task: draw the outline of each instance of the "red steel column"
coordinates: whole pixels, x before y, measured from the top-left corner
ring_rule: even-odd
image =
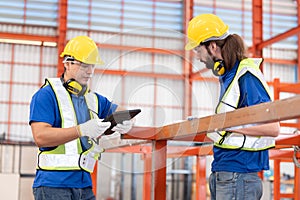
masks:
[[[143,155],[144,159],[144,167],[143,184],[143,200],[151,200],[151,177],[152,167],[151,169],[152,163],[152,154],[150,153],[146,153]]]
[[[196,200],[205,200],[207,199],[206,194],[206,161],[206,157],[197,155],[196,172]]]
[[[166,200],[166,170],[167,150],[167,141],[165,140],[159,140],[155,141],[152,141],[152,153],[153,157],[152,158],[152,189],[151,196],[155,198],[151,199],[158,200]]]
[[[297,59],[297,70],[298,68],[297,72],[298,71],[297,75],[298,81],[297,79],[298,83],[300,79],[300,65],[299,67],[300,61],[300,48],[299,50],[300,44],[300,34],[298,34],[298,47],[297,54],[298,52],[297,56],[298,54]],[[299,21],[300,17],[300,0],[297,0],[297,12],[298,26],[300,25],[300,19]]]
[[[294,173],[294,200],[300,200],[300,181],[299,183],[300,179],[300,169],[296,166],[294,166],[295,170],[294,168],[295,175]]]
[[[274,162],[274,178],[273,195],[273,199],[275,200],[279,200],[280,198],[280,160],[275,159]]]
[[[192,75],[191,77],[192,71],[192,58],[191,54],[192,52],[184,50],[184,59],[182,59],[183,63],[183,73],[185,89],[184,90],[185,93],[184,98],[184,112],[183,110],[184,117],[190,116],[192,113]],[[188,24],[191,19],[193,16],[193,0],[185,0],[183,3],[184,13],[183,18],[184,16],[183,25],[183,32],[185,36],[184,38],[183,36],[184,44],[186,44],[187,36],[187,30]]]
[[[67,8],[68,0],[60,0],[59,3],[58,7],[59,7],[58,16],[58,20],[57,39],[57,51],[58,55],[57,72],[57,76],[59,77],[64,72],[64,68],[62,64],[63,58],[60,57],[60,55],[64,48],[66,40],[67,24]]]
[[[252,44],[253,50],[252,48],[253,57],[262,57],[262,49],[258,49],[257,45],[261,43],[263,40],[263,5],[262,0],[252,0],[252,40],[253,46]],[[262,69],[262,66],[261,67]]]

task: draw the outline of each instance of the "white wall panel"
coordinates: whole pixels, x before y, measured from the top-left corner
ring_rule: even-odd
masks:
[[[38,66],[26,65],[21,65],[15,64],[12,69],[13,69],[12,75],[13,73],[12,81],[17,82],[31,82],[31,81],[34,77],[34,80],[38,80],[39,75],[40,71],[39,73],[40,70]]]
[[[22,30],[22,26],[18,25],[8,24],[0,24],[0,31],[3,32],[9,32],[18,33],[22,33],[23,29]]]
[[[15,45],[14,50],[15,50],[14,54],[14,58],[15,62],[28,63],[28,62],[38,64],[40,61],[40,48],[39,46],[25,45]]]
[[[156,93],[157,101],[156,99],[157,104],[167,106],[174,107],[178,107],[183,108],[184,104],[184,82],[180,80],[159,79],[158,79],[156,85],[157,95]]]
[[[111,100],[117,103],[121,101],[121,93],[122,89],[121,84],[121,78],[117,76],[112,76],[106,75],[104,76],[100,74],[99,76],[98,74],[93,76],[91,83],[91,88],[92,90],[97,92]]]
[[[57,30],[53,28],[41,27],[28,26],[28,28],[26,28],[26,34],[39,35],[55,36],[57,35]]]
[[[155,126],[159,126],[160,127],[168,124],[175,123],[173,122],[184,120],[183,117],[183,110],[181,109],[168,108],[163,106],[156,106],[155,109],[155,113],[152,113],[156,115],[155,120]]]
[[[269,58],[282,59],[286,60],[287,59],[297,59],[297,51],[293,49],[275,48],[264,48],[263,50],[263,54],[264,58]]]
[[[102,50],[100,46],[100,56],[103,61],[104,61],[104,65],[99,65],[95,67],[102,69],[116,70],[120,68],[120,61],[119,59],[121,55],[121,52],[116,50],[103,49]]]
[[[281,0],[265,0],[263,1],[264,5],[264,12],[271,12],[280,14],[285,15],[289,15],[291,14],[296,15],[297,11],[297,2],[293,0],[279,1]],[[276,17],[275,15],[274,17]]]
[[[132,28],[132,29],[125,32],[126,35],[122,35],[118,34],[115,35],[106,42],[109,42],[114,39],[119,37],[121,41],[120,44],[122,44],[126,46],[146,47],[150,48],[151,47],[153,47],[153,39],[150,37],[140,35],[136,35],[137,30],[140,32],[148,32],[152,30],[148,27],[138,27],[136,28]],[[134,35],[129,35],[132,34]]]
[[[28,124],[28,120],[27,123],[21,124],[15,124],[11,125],[9,138],[13,141],[33,142],[33,139],[30,127]]]
[[[180,56],[182,55],[172,55],[160,54],[156,54],[154,57],[154,63],[153,63],[155,66],[154,71],[157,73],[176,74],[178,75],[183,74],[183,60],[182,62],[183,57]]]
[[[88,31],[86,30],[77,30],[75,31],[71,29],[71,30],[66,32],[66,39],[67,41],[74,37],[82,35],[88,35]]]
[[[154,102],[155,88],[155,82],[152,78],[140,77],[133,77],[129,78],[126,78],[125,82],[124,83],[126,87],[124,92],[125,98],[125,103],[128,102],[133,102],[131,103],[146,105],[153,106]],[[121,88],[121,85],[118,87]]]
[[[37,79],[39,78],[35,79],[34,78],[34,82],[41,82],[39,83],[43,84],[46,77],[47,78],[56,77],[57,75],[57,70],[56,66],[52,66],[54,67],[43,67],[42,69],[41,76],[41,80]]]
[[[29,109],[28,105],[26,105],[14,104],[13,106],[12,104],[11,110],[12,108],[11,113],[11,119],[12,121],[20,123],[20,122],[24,122],[24,124],[27,124],[28,122],[29,113]]]
[[[1,50],[0,59],[2,61],[11,61],[12,57],[12,45],[5,43],[1,43],[0,41],[0,52]],[[2,81],[2,76],[1,79]]]
[[[296,82],[296,66],[287,65],[271,64],[273,65],[267,64],[265,64],[264,67],[264,75],[267,81],[273,81],[275,77],[276,78],[279,78],[281,82],[293,83]]]
[[[8,116],[8,104],[0,104],[0,111],[1,109],[0,116],[0,121],[4,121],[3,122],[7,120]],[[4,133],[2,132],[7,132],[7,128],[5,127],[8,127],[4,124],[0,124],[0,134]],[[1,85],[0,88],[1,90]],[[1,99],[0,101],[2,101]]]
[[[90,37],[94,39],[97,43],[100,43],[100,51],[101,49],[101,44],[118,44],[118,46],[121,42],[121,40],[126,36],[122,36],[122,38],[119,33],[110,33],[100,32],[102,33],[96,32],[94,32],[90,34]],[[136,37],[136,41],[138,44],[138,38],[140,38],[141,37]],[[127,41],[127,39],[124,40]]]
[[[180,32],[177,32],[173,30],[169,30],[167,31],[170,36],[172,36],[171,38],[167,37],[157,38],[154,40],[154,47],[157,48],[166,50],[170,49],[175,50],[182,50],[185,44],[184,37],[185,39],[185,35]]]
[[[192,91],[192,96],[193,100],[192,105],[193,109],[192,110],[193,116],[197,116],[200,117],[214,114],[214,111],[216,106],[218,102],[219,94],[219,89],[218,82],[211,82],[195,81],[193,82]]]
[[[116,62],[115,64],[121,65],[123,70],[132,71],[147,72],[151,72],[153,67],[153,60],[152,62],[153,55],[150,53],[145,53],[134,51],[130,52],[122,51],[119,56],[120,57],[116,57]],[[120,63],[116,63],[118,62],[120,62]]]
[[[10,88],[9,84],[3,83],[4,84],[0,84],[1,95],[0,96],[0,101],[6,102],[6,104],[9,99],[10,89]]]
[[[160,126],[157,124],[155,124],[154,114],[154,110],[153,106],[149,106],[137,105],[138,106],[134,106],[128,107],[133,109],[136,108],[140,108],[142,112],[135,117],[136,121],[135,122],[135,126],[142,126],[151,127]]]
[[[58,60],[58,56],[57,47],[44,47],[46,46],[42,47],[42,59],[41,63],[42,63],[48,66],[50,65],[54,65],[52,66],[57,67]],[[44,66],[45,65],[41,66],[44,67]]]

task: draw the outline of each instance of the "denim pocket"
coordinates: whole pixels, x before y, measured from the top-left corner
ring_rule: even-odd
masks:
[[[248,176],[243,180],[244,192],[244,199],[247,200],[257,200],[261,198],[262,196],[262,183],[259,177],[257,176]]]
[[[232,172],[216,172],[216,200],[222,199],[227,200],[237,199],[236,198],[236,180],[237,178],[236,173]]]
[[[233,181],[235,178],[235,173],[233,172],[216,172],[216,181],[219,182]]]

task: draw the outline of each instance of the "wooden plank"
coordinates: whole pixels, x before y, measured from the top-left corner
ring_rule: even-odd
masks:
[[[300,97],[298,94],[297,96],[285,99],[272,102],[259,104],[254,106],[243,108],[230,112],[194,119],[190,121],[185,121],[161,127],[158,131],[155,138],[157,140],[175,139],[179,139],[185,137],[189,137],[194,135],[203,133],[216,131],[223,130],[227,128],[237,127],[241,125],[265,123],[273,122],[296,118],[300,117]]]
[[[223,130],[227,128],[241,126],[239,125],[255,124],[273,122],[286,120],[300,117],[300,95],[289,98],[261,104],[249,107],[243,108],[230,112],[208,116],[191,120],[184,120],[180,122],[160,127],[135,127],[127,134],[121,135],[121,139],[157,140],[181,140],[202,142],[211,141],[206,137],[205,133],[219,130]],[[276,140],[276,145],[286,145],[291,144],[300,146],[300,137],[296,136],[291,136],[291,138],[281,141],[281,137]],[[110,142],[112,143],[105,142],[107,148],[114,148],[120,146],[126,146],[126,142]],[[137,140],[136,141],[132,140],[129,145],[142,142]]]

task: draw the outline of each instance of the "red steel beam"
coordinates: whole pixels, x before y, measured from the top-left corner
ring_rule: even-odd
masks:
[[[101,44],[97,43],[97,46],[101,48],[108,49],[115,49],[120,51],[137,52],[153,53],[162,54],[172,55],[176,55],[180,57],[183,57],[183,51],[181,50],[162,49],[160,48],[151,48],[136,46],[131,46],[121,45],[123,46],[112,44]]]
[[[36,35],[20,33],[6,33],[0,32],[0,38],[5,39],[9,39],[26,40],[33,41],[50,42],[57,42],[57,36],[50,36]]]
[[[276,145],[289,145],[300,146],[300,135],[298,134],[294,134],[292,135],[287,135],[279,137],[276,140]]]
[[[267,40],[263,41],[259,44],[257,45],[257,49],[261,50],[262,49],[267,46],[282,40],[287,38],[296,34],[299,34],[300,30],[300,26],[296,26],[298,27],[295,27],[281,34],[279,34],[276,36]]]
[[[158,73],[144,72],[137,72],[121,70],[117,70],[101,69],[95,69],[95,74],[107,74],[111,75],[126,76],[136,76],[143,77],[160,78],[174,79],[183,80],[184,78],[184,76],[183,75],[171,74]]]
[[[295,60],[278,59],[274,58],[264,58],[264,63],[269,63],[278,64],[291,65],[293,66],[297,64],[297,60],[293,59]]]

